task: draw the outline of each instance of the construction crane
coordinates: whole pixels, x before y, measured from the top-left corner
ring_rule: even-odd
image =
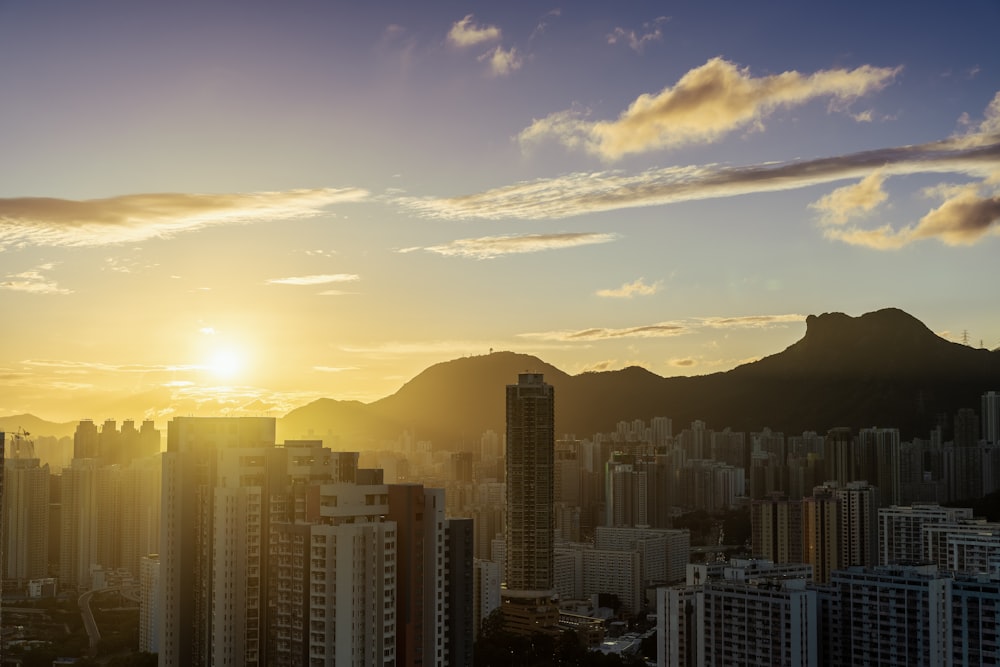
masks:
[[[5,458],[14,458],[18,459],[29,458],[34,458],[34,442],[30,438],[30,433],[19,427],[16,433],[7,433],[6,451],[3,453]]]

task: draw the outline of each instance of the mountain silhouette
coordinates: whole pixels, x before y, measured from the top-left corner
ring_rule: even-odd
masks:
[[[925,437],[936,424],[948,425],[958,408],[978,408],[982,393],[1000,389],[1000,351],[976,349],[940,338],[917,319],[899,309],[890,308],[854,317],[837,312],[808,317],[806,335],[784,351],[728,371],[703,376],[663,378],[637,366],[619,370],[569,375],[533,356],[504,351],[438,363],[419,374],[394,394],[369,404],[322,399],[292,411],[278,422],[279,438],[338,436],[345,447],[371,447],[396,438],[406,429],[418,440],[432,440],[438,448],[469,449],[487,428],[502,434],[505,420],[505,385],[517,382],[518,372],[541,372],[556,391],[556,431],[583,437],[614,430],[617,421],[671,416],[676,433],[697,418],[705,421],[710,428],[755,431],[767,426],[793,435],[810,429],[821,433],[832,427],[899,427],[904,438]]]

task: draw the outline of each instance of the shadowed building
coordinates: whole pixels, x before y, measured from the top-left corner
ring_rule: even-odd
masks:
[[[508,385],[506,389],[507,454],[506,461],[507,499],[507,518],[505,532],[506,554],[506,588],[502,593],[502,606],[505,625],[513,632],[525,634],[554,628],[558,620],[558,608],[551,602],[554,594],[553,563],[554,529],[554,389],[537,373],[521,373],[517,385]]]

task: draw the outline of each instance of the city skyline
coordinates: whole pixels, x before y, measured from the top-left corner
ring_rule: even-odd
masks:
[[[780,351],[803,336],[806,315],[837,311],[856,316],[885,307],[901,307],[947,338],[1000,346],[1000,321],[992,309],[1000,202],[1000,68],[991,33],[1000,20],[996,3],[965,1],[941,15],[896,3],[829,7],[636,5],[504,6],[324,3],[139,6],[104,1],[81,7],[13,1],[0,8],[0,82],[6,90],[0,168],[0,303],[6,314],[0,368],[0,415],[31,413],[48,420],[151,418],[161,422],[177,415],[279,415],[319,397],[368,401],[382,398],[435,362],[502,349],[536,355],[570,373],[640,365],[662,376],[708,374]]]

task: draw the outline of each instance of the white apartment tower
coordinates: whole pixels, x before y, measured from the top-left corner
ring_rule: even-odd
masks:
[[[264,609],[261,596],[261,581],[267,542],[263,540],[262,519],[264,455],[274,446],[275,420],[267,418],[184,418],[174,418],[168,425],[168,447],[162,458],[160,566],[160,593],[159,666],[164,667],[197,667],[218,664],[253,666],[264,664],[259,645],[265,634],[260,622]]]
[[[919,666],[934,667],[952,664],[952,620],[951,609],[952,577],[937,574],[933,564],[919,567],[883,566],[872,568],[854,567],[835,571],[831,578],[832,600],[829,626],[832,633],[827,659],[834,665],[878,665],[886,667]]]
[[[879,552],[878,565],[915,564],[927,561],[923,539],[924,526],[936,524],[954,524],[962,520],[971,520],[973,516],[971,508],[942,507],[936,504],[915,504],[911,506],[894,506],[878,509],[878,526]]]

